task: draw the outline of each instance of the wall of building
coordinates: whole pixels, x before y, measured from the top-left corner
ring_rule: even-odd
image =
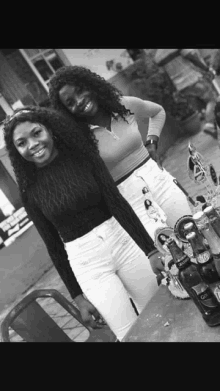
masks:
[[[87,67],[98,74],[106,79],[113,77],[117,72],[113,70],[108,70],[106,66],[106,61],[114,60],[115,63],[119,62],[125,67],[133,63],[132,59],[128,55],[125,49],[61,49],[69,62],[70,65],[82,65]]]

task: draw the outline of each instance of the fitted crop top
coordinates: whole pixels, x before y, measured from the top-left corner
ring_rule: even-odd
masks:
[[[135,115],[128,115],[125,120],[118,115],[116,119],[112,117],[111,124],[111,131],[99,126],[90,125],[98,141],[98,146],[100,154],[115,182],[131,172],[145,160],[150,155],[143,143],[142,137],[138,127],[138,124]],[[160,135],[165,118],[165,113],[164,112],[150,119],[148,131],[146,134],[160,136]],[[128,108],[132,97],[123,97],[122,103]]]

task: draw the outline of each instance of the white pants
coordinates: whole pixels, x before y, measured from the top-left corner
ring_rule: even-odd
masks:
[[[112,217],[82,237],[65,244],[65,246],[72,269],[83,291],[88,299],[97,309],[120,341],[123,338],[134,322],[137,317],[131,304],[129,297],[132,298],[139,312],[142,311],[145,305],[157,290],[157,285],[155,276],[151,268],[148,258],[116,220]]]
[[[186,197],[182,191],[177,187],[173,181],[174,177],[164,169],[160,169],[154,160],[151,159],[135,171],[124,181],[120,184],[118,186],[119,191],[132,207],[153,240],[154,240],[154,233],[156,228],[158,228],[157,223],[154,223],[153,220],[148,217],[144,203],[146,197],[142,193],[142,189],[146,186],[148,187],[152,195],[154,201],[160,206],[167,216],[167,225],[173,228],[177,220],[184,215],[193,215]]]

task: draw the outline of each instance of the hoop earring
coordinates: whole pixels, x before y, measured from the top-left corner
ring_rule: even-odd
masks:
[[[54,142],[57,142],[58,140],[57,136],[52,134],[52,138]]]

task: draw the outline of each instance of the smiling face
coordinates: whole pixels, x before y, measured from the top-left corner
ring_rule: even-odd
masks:
[[[170,238],[164,234],[160,234],[158,238],[161,243],[163,244],[167,243],[165,242]]]
[[[61,88],[59,92],[59,96],[61,101],[68,111],[76,116],[80,117],[91,118],[97,114],[99,109],[98,105],[91,92],[87,90],[74,86],[66,85]]]
[[[54,159],[58,152],[54,145],[52,137],[49,131],[42,125],[38,123],[34,123],[27,121],[17,125],[14,130],[13,135],[13,141],[16,148],[20,155],[26,160],[34,163],[40,167],[44,166],[50,163]]]

